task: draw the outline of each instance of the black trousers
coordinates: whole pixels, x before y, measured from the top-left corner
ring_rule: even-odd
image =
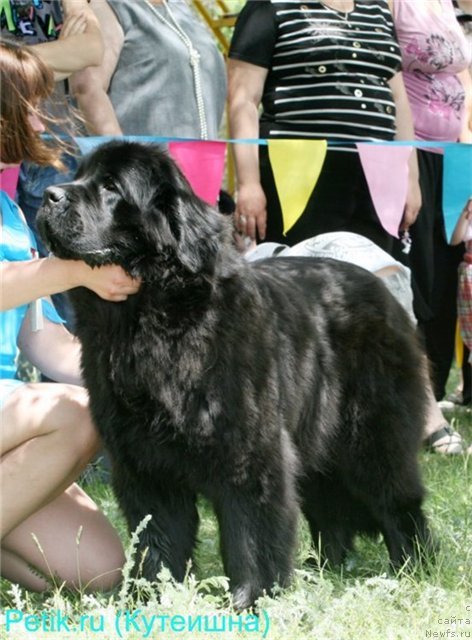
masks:
[[[266,240],[287,244],[291,246],[306,239],[323,233],[337,231],[348,231],[360,234],[368,238],[390,254],[393,248],[393,237],[384,230],[377,216],[360,161],[358,153],[328,150],[321,174],[314,190],[302,215],[293,227],[284,236],[281,208],[269,159],[267,146],[260,146],[260,161],[261,181],[267,200],[267,210],[268,214]]]
[[[420,330],[424,338],[425,348],[432,366],[432,379],[434,391],[437,399],[444,397],[446,384],[454,355],[455,333],[457,317],[456,297],[457,293],[457,270],[465,249],[463,244],[453,247],[448,244],[446,235],[442,205],[443,155],[419,149],[418,157],[423,204],[417,220],[410,230],[412,241],[411,251],[407,258],[399,252],[396,244],[395,256],[409,266],[412,272],[412,278],[415,312],[417,316]]]

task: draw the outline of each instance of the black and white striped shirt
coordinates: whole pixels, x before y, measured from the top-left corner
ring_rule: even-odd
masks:
[[[262,100],[263,109],[260,122],[260,136],[286,138],[326,138],[333,141],[392,140],[395,133],[395,104],[388,82],[400,68],[401,57],[387,0],[355,0],[355,10],[349,13],[338,12],[318,1],[280,0],[249,0],[241,12],[234,31],[229,57],[269,69]]]

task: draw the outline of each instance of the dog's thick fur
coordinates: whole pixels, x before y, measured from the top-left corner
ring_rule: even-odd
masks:
[[[393,564],[398,565],[414,553],[416,541],[427,542],[428,530],[421,508],[423,493],[417,462],[425,409],[423,360],[407,315],[378,278],[357,267],[328,259],[275,258],[248,265],[233,249],[229,222],[196,197],[173,161],[157,147],[115,141],[98,149],[84,161],[74,182],[47,190],[38,222],[43,237],[58,257],[86,260],[91,265],[115,262],[143,280],[140,291],[123,303],[104,302],[86,288],[71,292],[83,351],[83,368],[94,420],[112,456],[114,488],[132,530],[148,513],[153,516],[139,544],[145,549],[144,574],[154,580],[163,563],[181,581],[195,544],[198,524],[196,493],[203,493],[213,504],[218,518],[225,571],[230,578],[236,607],[244,608],[276,583],[286,584],[291,573],[299,505],[308,520],[315,546],[333,563],[341,562],[357,532],[382,533]]]

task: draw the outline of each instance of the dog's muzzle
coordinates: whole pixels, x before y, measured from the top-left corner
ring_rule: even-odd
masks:
[[[68,199],[66,191],[62,187],[56,186],[52,186],[47,188],[44,192],[43,197],[43,204],[47,205],[49,208],[53,209],[58,212],[62,212],[66,210],[68,205]]]

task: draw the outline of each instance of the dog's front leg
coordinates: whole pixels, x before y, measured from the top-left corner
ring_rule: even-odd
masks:
[[[134,531],[148,513],[152,517],[141,534],[136,559],[135,570],[149,580],[153,582],[163,566],[167,567],[176,580],[183,581],[195,544],[199,520],[195,494],[169,477],[163,478],[153,474],[152,478],[142,473],[130,475],[124,467],[114,468],[114,488],[121,507],[125,514],[130,532]]]
[[[286,488],[274,488],[269,498],[254,492],[254,487],[247,488],[224,486],[218,492],[214,504],[219,523],[221,548],[225,570],[230,580],[234,606],[239,611],[253,606],[258,597],[265,593],[270,593],[275,584],[286,586],[291,575],[296,533],[298,510],[296,499],[288,496]]]

